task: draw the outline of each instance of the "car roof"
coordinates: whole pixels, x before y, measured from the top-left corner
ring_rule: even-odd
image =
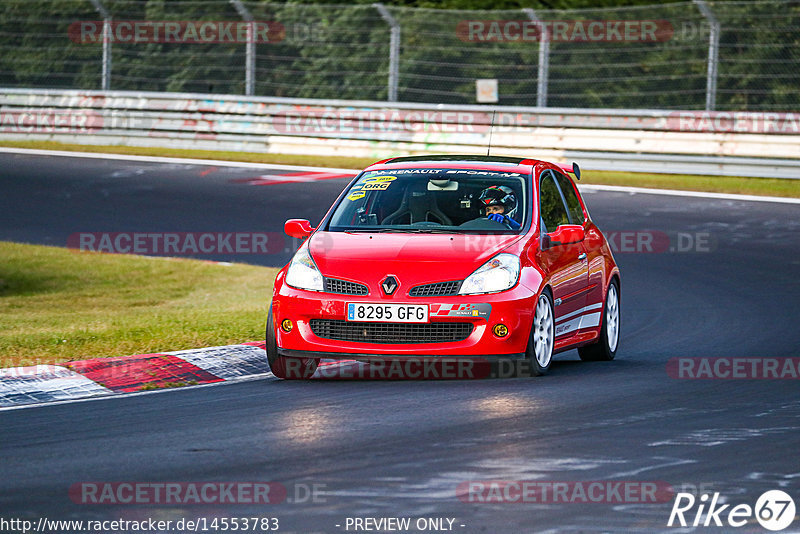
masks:
[[[430,165],[439,166],[446,164],[455,168],[467,168],[530,173],[533,167],[540,163],[546,163],[538,160],[528,158],[501,156],[471,155],[425,155],[423,156],[413,156],[397,157],[379,161],[369,166],[364,170],[379,170],[426,167]]]

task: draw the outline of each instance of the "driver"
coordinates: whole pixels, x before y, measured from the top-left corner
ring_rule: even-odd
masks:
[[[511,229],[520,229],[520,223],[513,219],[510,215],[516,208],[516,200],[512,189],[506,186],[499,186],[495,185],[487,188],[482,191],[479,197],[479,201],[485,209],[486,218],[505,225]]]

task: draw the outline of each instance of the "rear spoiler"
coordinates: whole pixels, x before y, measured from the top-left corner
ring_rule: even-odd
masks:
[[[577,180],[580,180],[581,174],[580,168],[576,162],[574,162],[570,165],[564,164],[557,164],[557,166],[561,168],[565,173],[569,173],[574,174]]]

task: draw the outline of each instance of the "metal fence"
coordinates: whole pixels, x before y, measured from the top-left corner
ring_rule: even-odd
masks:
[[[460,104],[477,103],[476,79],[497,80],[497,105],[584,108],[702,109],[757,111],[795,111],[800,109],[800,2],[789,0],[721,2],[694,1],[641,7],[561,11],[477,11],[406,8],[380,4],[338,5],[272,4],[248,0],[4,0],[0,20],[0,86],[202,93],[309,98],[326,98]]]

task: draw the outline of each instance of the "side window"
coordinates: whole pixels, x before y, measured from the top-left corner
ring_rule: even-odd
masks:
[[[546,171],[543,175],[540,182],[540,209],[541,217],[545,227],[544,231],[549,232],[555,231],[558,226],[564,224],[569,224],[569,218],[557,186],[552,172]]]
[[[554,173],[564,197],[571,220],[571,224],[577,224],[582,225],[585,220],[582,208],[573,184],[569,178],[559,173]]]

